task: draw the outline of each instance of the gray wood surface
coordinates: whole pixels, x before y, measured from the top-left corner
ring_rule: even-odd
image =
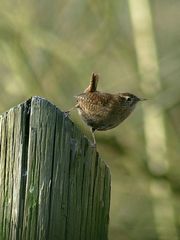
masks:
[[[0,116],[0,240],[34,240],[38,239],[67,240],[104,240],[108,239],[109,206],[110,206],[110,173],[108,168],[100,158],[97,152],[90,145],[88,141],[69,119],[64,117],[64,114],[52,104],[46,100],[39,97],[33,97],[32,99],[11,109]]]

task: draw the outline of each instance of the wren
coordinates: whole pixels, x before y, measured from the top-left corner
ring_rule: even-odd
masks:
[[[113,94],[101,92],[97,91],[97,87],[99,78],[98,74],[93,73],[89,86],[85,90],[84,92],[76,96],[77,104],[73,108],[65,113],[67,114],[74,108],[77,108],[79,114],[87,125],[91,127],[91,130],[93,138],[93,146],[96,146],[96,141],[94,131],[105,131],[113,128],[117,126],[127,118],[135,108],[136,104],[140,101],[147,100],[144,98],[140,98],[130,93],[119,93]]]

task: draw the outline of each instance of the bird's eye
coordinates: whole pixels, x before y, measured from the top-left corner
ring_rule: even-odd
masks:
[[[131,97],[126,97],[126,101],[130,102],[131,101]]]

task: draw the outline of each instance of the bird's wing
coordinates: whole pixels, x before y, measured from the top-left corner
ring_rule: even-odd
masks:
[[[83,93],[76,96],[75,96],[77,100],[77,106],[84,110],[85,111],[94,111],[99,112],[103,111],[108,112],[113,111],[115,105],[111,94],[105,93],[101,93],[97,91],[93,93]]]

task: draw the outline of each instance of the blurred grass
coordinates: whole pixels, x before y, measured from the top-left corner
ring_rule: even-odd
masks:
[[[0,111],[2,112],[33,95],[40,95],[52,101],[63,110],[70,108],[74,103],[73,96],[81,92],[87,86],[90,76],[93,71],[100,73],[99,89],[104,91],[117,92],[132,92],[140,96],[143,96],[139,84],[139,74],[136,59],[132,29],[127,0],[100,1],[96,0],[90,1],[75,0],[63,1],[19,1],[1,0],[0,5],[0,89]],[[111,131],[97,133],[98,148],[102,157],[110,167],[112,175],[112,194],[110,228],[109,232],[110,240],[125,239],[131,240],[158,239],[153,211],[153,200],[149,189],[151,180],[161,181],[162,179],[152,175],[147,166],[147,159],[144,140],[142,111],[140,105],[131,117],[119,127]],[[180,4],[178,0],[169,1],[165,0],[150,1],[154,27],[162,85],[162,91],[151,99],[151,104],[158,104],[165,114],[168,153],[170,168],[165,177],[172,189],[172,200],[175,213],[175,227],[180,230],[180,207],[179,203],[180,197],[180,176],[179,172],[180,164],[179,158],[180,128],[179,122],[180,116],[180,84],[179,80],[180,74],[180,50],[179,46],[180,38],[179,24],[180,18],[179,12]],[[87,128],[79,119],[76,113],[72,113],[72,118],[82,129],[84,133],[91,137]]]

